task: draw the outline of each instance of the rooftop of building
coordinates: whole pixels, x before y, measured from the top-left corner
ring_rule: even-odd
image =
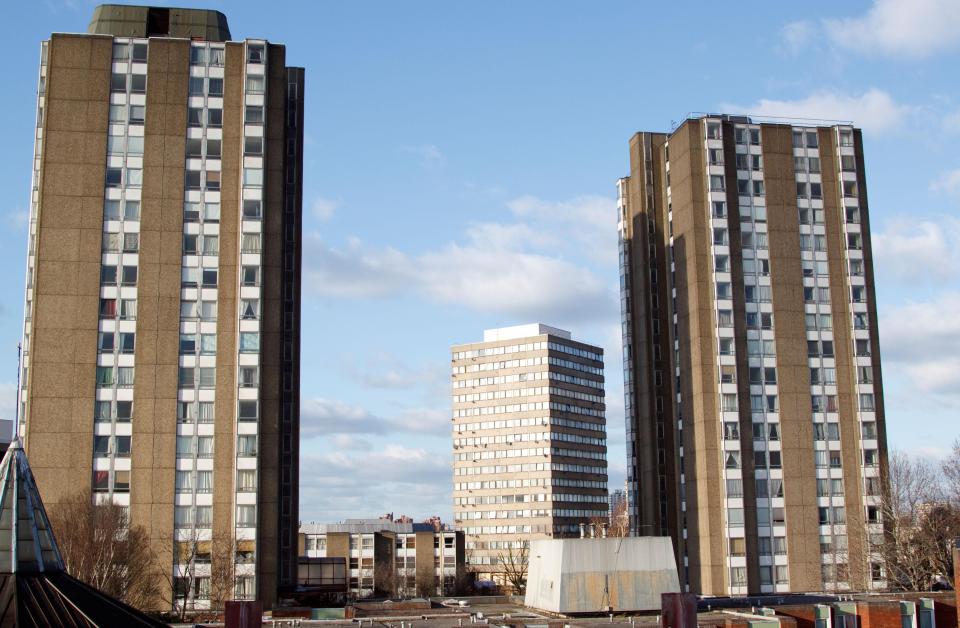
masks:
[[[231,39],[226,16],[217,10],[130,5],[104,4],[96,7],[88,28],[88,34],[100,34],[124,37],[171,37],[195,39],[213,42],[225,42]]]
[[[551,335],[565,339],[572,339],[571,332],[555,327],[550,326],[540,323],[530,323],[521,325],[488,329],[483,332],[483,342],[492,342],[522,338],[543,335]]]
[[[671,131],[674,131],[688,121],[693,120],[700,120],[706,118],[713,118],[732,123],[758,125],[782,125],[800,127],[817,127],[854,126],[854,122],[847,120],[796,117],[783,117],[749,114],[714,113],[709,112],[688,112],[678,121],[671,121]]]
[[[426,522],[419,523],[413,522],[392,521],[388,519],[347,519],[342,522],[334,523],[305,523],[300,525],[300,533],[307,534],[346,533],[357,534],[371,534],[380,532],[405,533],[428,532],[435,532],[436,528],[432,523]]]

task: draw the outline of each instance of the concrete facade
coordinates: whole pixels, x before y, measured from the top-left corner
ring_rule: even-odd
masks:
[[[886,444],[867,202],[860,131],[847,124],[758,123],[744,117],[706,116],[687,120],[671,133],[640,133],[630,140],[631,172],[618,184],[629,506],[633,534],[669,534],[674,541],[682,584],[692,592],[712,595],[861,590],[884,586],[869,540],[883,533],[876,506],[886,465]]]
[[[493,579],[504,585],[502,559],[521,559],[528,541],[538,538],[580,536],[580,524],[607,517],[607,478],[603,349],[573,340],[568,332],[540,324],[484,331],[484,342],[458,345],[452,347],[454,478],[454,517],[457,528],[465,533],[468,567],[481,581]]]
[[[190,606],[209,606],[211,576],[227,573],[237,582],[229,597],[257,598],[270,608],[282,588],[295,585],[298,457],[300,212],[302,165],[303,70],[285,67],[284,47],[260,40],[224,44],[225,18],[216,12],[188,11],[188,20],[219,25],[211,41],[181,38],[192,32],[111,33],[100,8],[89,35],[55,34],[42,45],[36,150],[32,189],[19,428],[49,509],[81,490],[128,507],[131,524],[146,528],[161,564]],[[198,554],[210,559],[182,565],[181,558]]]

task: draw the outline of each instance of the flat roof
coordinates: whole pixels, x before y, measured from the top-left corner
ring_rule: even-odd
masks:
[[[533,323],[521,325],[484,330],[483,338],[483,342],[489,342],[507,340],[542,335],[551,335],[570,340],[572,339],[571,332],[558,328],[539,323]]]

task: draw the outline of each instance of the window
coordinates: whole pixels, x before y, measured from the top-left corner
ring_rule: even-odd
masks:
[[[850,155],[843,155],[840,157],[841,161],[841,170],[845,172],[853,172],[856,170],[856,166],[855,157]]]
[[[238,446],[237,448],[238,456],[248,457],[257,455],[257,443],[255,435],[238,435]]]
[[[738,423],[734,422],[723,422],[723,436],[724,440],[739,440],[739,427]]]
[[[259,284],[259,266],[243,266],[241,272],[241,286],[255,286]]]
[[[218,171],[207,171],[205,176],[206,188],[209,191],[216,191],[220,190],[221,173]]]
[[[185,174],[185,187],[188,189],[201,189],[202,174],[200,171],[188,170]],[[193,203],[185,203],[185,221],[189,216],[189,221],[196,221],[199,217],[199,215],[193,216],[193,214],[188,212],[187,206],[196,206],[199,204]]]
[[[729,538],[730,548],[730,555],[735,556],[745,556],[746,553],[745,548],[745,538]]]
[[[257,200],[243,200],[243,218],[249,220],[259,220],[261,217],[261,202]]]
[[[195,127],[202,126],[204,118],[203,113],[203,108],[189,107],[187,113],[187,120],[188,126]]]
[[[204,268],[202,271],[202,283],[203,287],[217,287],[217,278],[218,270],[215,268]]]
[[[101,266],[101,285],[115,285],[117,281],[117,267],[112,265]]]
[[[742,480],[738,479],[726,479],[726,496],[729,498],[743,497],[743,491]]]
[[[764,189],[764,182],[755,180],[752,183],[752,192],[753,196],[763,196],[765,192]]]
[[[132,124],[143,124],[145,120],[145,105],[130,105],[129,110],[129,122]]]
[[[199,436],[197,439],[197,456],[201,458],[208,458],[213,456],[214,444],[214,438],[211,436]]]
[[[246,124],[255,125],[261,125],[264,121],[264,110],[262,106],[255,106],[247,105],[245,109],[245,116]]]
[[[730,586],[735,587],[747,587],[747,580],[746,567],[730,567]]]
[[[240,346],[239,348],[240,352],[259,352],[259,332],[240,332]]]
[[[750,144],[756,146],[760,145],[760,129],[749,129],[750,140]]]
[[[178,386],[181,388],[191,388],[195,386],[195,369],[192,367],[180,367],[178,375]]]
[[[122,266],[121,271],[121,285],[130,286],[136,285],[137,281],[137,274],[138,270],[136,266]]]
[[[867,394],[860,394],[859,398],[860,402],[860,411],[875,411],[874,396],[871,392]]]
[[[139,233],[125,233],[123,236],[123,251],[129,253],[138,252]]]
[[[243,186],[260,187],[263,185],[263,170],[259,168],[244,168],[243,173]]]
[[[207,158],[220,158],[222,153],[222,140],[207,139],[206,144]]]
[[[223,87],[224,83],[222,78],[210,78],[208,82],[208,95],[216,97],[222,97],[224,92]]]
[[[256,421],[258,417],[258,405],[256,400],[240,400],[238,403],[238,419],[241,421]]]
[[[215,235],[204,235],[203,240],[203,255],[217,255],[219,251],[219,238]]]
[[[261,76],[247,76],[246,83],[246,91],[252,94],[263,93],[265,86],[265,79]]]
[[[260,233],[243,233],[242,236],[241,252],[246,253],[259,253],[261,249],[260,237]]]
[[[221,127],[223,120],[223,109],[214,109],[212,108],[207,110],[207,126],[212,127]]]
[[[216,353],[216,334],[201,334],[200,339],[200,353],[206,355],[211,355]]]
[[[733,355],[733,339],[729,338],[719,338],[719,353],[722,355]]]
[[[202,156],[203,142],[201,138],[186,138],[186,155],[189,157],[197,157]]]
[[[251,137],[249,136],[244,139],[244,155],[263,155],[263,137]]]
[[[254,505],[237,505],[237,527],[256,527],[256,510]]]
[[[111,76],[111,92],[126,92],[127,88],[127,75],[119,73],[113,73]]]
[[[724,180],[723,176],[719,175],[710,175],[710,187],[711,191],[725,191]]]
[[[212,423],[214,419],[214,402],[199,402],[197,406],[197,421],[200,423]]]
[[[123,332],[119,334],[119,341],[120,339],[119,347],[120,353],[131,354],[135,352],[135,334],[132,332]]]
[[[244,388],[257,387],[259,382],[258,377],[258,369],[254,366],[241,366],[239,369],[239,386]]]
[[[237,473],[237,490],[242,492],[251,491],[255,491],[257,485],[256,470],[239,469]]]
[[[241,319],[254,320],[258,318],[258,299],[241,299]]]
[[[198,378],[199,388],[214,388],[216,383],[215,371],[215,367],[199,367],[197,370],[199,376]]]

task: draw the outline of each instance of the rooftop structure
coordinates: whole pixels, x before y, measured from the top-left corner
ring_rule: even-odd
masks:
[[[88,626],[92,627],[127,626],[159,627],[165,625],[102,593],[67,574],[26,456],[19,440],[14,439],[0,463],[0,592],[0,626]]]

